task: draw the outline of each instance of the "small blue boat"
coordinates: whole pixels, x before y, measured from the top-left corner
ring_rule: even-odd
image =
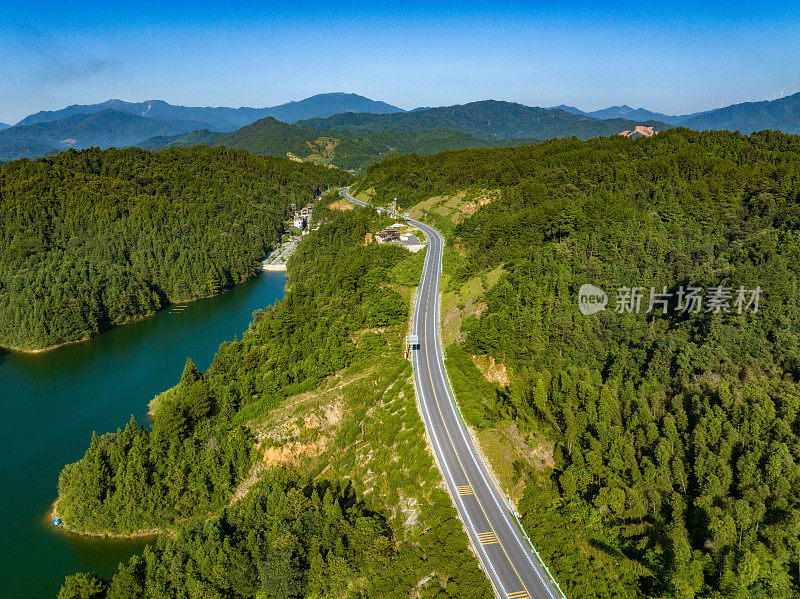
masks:
[[[61,524],[62,522],[63,521],[59,518],[57,518],[53,520],[52,523],[53,526],[57,526]]]

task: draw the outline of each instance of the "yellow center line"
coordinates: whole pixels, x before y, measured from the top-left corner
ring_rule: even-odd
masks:
[[[429,378],[431,382],[431,387],[439,414],[452,448],[466,479],[471,488],[476,488],[472,484],[461,459],[456,449],[448,427],[444,418],[432,378],[429,356],[426,349],[426,364],[428,368]],[[477,494],[474,495],[490,528],[507,559],[523,587],[525,592],[529,595],[527,588],[522,578],[513,563],[503,544],[497,536],[494,528]],[[423,321],[423,338],[427,338],[427,317]],[[429,296],[430,294],[430,285],[429,287]],[[476,535],[480,534],[475,531]]]

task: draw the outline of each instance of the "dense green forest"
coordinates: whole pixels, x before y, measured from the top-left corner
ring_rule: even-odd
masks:
[[[183,527],[175,538],[162,537],[155,546],[146,548],[141,556],[134,556],[107,582],[93,575],[79,574],[68,577],[59,595],[59,599],[95,598],[128,599],[179,597],[215,598],[232,597],[271,597],[280,598],[318,596],[363,596],[395,556],[390,532],[379,515],[368,512],[347,489],[339,489],[324,485],[311,485],[285,470],[279,470],[261,483],[223,515]]]
[[[151,151],[157,151],[179,147],[191,147],[201,145],[213,146],[215,141],[226,135],[225,133],[203,129],[181,134],[162,136],[153,136],[137,144],[135,146]]]
[[[383,198],[397,197],[406,208],[430,197],[454,195],[485,200],[456,224],[449,239],[451,286],[456,288],[471,277],[502,265],[502,277],[481,297],[484,309],[463,322],[464,342],[448,351],[448,363],[461,353],[491,355],[514,372],[509,387],[485,394],[482,405],[468,405],[467,416],[479,427],[512,419],[525,429],[554,440],[554,468],[528,474],[527,490],[520,506],[528,530],[568,597],[797,597],[800,586],[800,268],[800,138],[767,131],[751,135],[673,129],[649,139],[557,140],[533,147],[453,151],[434,156],[402,156],[370,167],[356,186]],[[676,290],[680,287],[731,288],[730,310],[680,311],[673,296],[667,310],[646,311],[651,288]],[[609,292],[609,309],[589,317],[578,313],[578,289],[589,282]],[[623,286],[645,288],[641,312],[615,312],[616,291]],[[758,312],[734,310],[735,289],[763,289]]]
[[[349,176],[337,170],[260,157],[224,149],[195,148],[171,150],[153,154],[139,149],[66,151],[48,159],[15,161],[0,168],[0,346],[30,350],[87,338],[117,324],[157,311],[168,303],[210,295],[256,275],[258,262],[279,239],[291,203],[305,204],[328,186],[343,183]]]
[[[455,567],[444,591],[437,581],[430,591],[424,583],[418,586],[421,597],[488,599],[494,595],[465,546],[459,549],[430,547],[432,543],[452,541],[461,531],[459,522],[451,517],[446,524],[439,523],[422,546],[398,545],[382,515],[368,509],[349,489],[328,483],[312,484],[286,470],[278,470],[266,477],[243,499],[219,516],[185,525],[174,537],[161,537],[156,544],[123,564],[109,581],[94,574],[80,573],[67,577],[57,599],[161,599],[172,597],[200,599],[247,598],[259,597],[281,599],[308,597],[379,597],[389,599],[406,599],[420,580],[424,580],[440,564],[425,558],[425,554],[439,550]]]
[[[325,377],[346,366],[356,350],[350,335],[359,328],[381,326],[407,318],[407,303],[396,293],[381,290],[381,275],[403,250],[393,246],[370,252],[352,242],[363,239],[368,229],[368,216],[359,218],[342,218],[315,233],[296,249],[287,281],[289,292],[280,303],[256,314],[250,329],[240,342],[224,342],[209,369],[201,375],[189,360],[178,385],[161,395],[152,406],[155,415],[151,432],[132,421],[118,433],[93,437],[84,459],[65,468],[60,477],[58,510],[68,527],[89,532],[129,533],[138,530],[167,525],[179,519],[201,515],[225,503],[249,466],[249,450],[253,443],[248,439],[241,412],[265,411],[289,395],[313,388]]]
[[[57,510],[67,530],[124,533],[151,528],[177,530],[176,535],[164,534],[155,547],[123,564],[109,582],[84,573],[67,578],[60,599],[83,597],[278,597],[367,596],[406,599],[415,587],[426,597],[490,598],[493,594],[472,553],[446,493],[434,484],[419,526],[400,530],[389,525],[388,504],[359,496],[339,476],[329,479],[297,469],[289,473],[274,467],[240,500],[231,502],[235,490],[260,456],[255,445],[253,424],[268,416],[285,398],[309,391],[360,359],[374,371],[379,365],[369,363],[371,352],[359,332],[394,330],[401,340],[408,317],[408,301],[396,288],[418,281],[423,257],[399,247],[364,243],[366,235],[390,222],[364,209],[335,215],[329,221],[302,241],[289,263],[286,297],[275,305],[255,313],[253,322],[241,340],[223,343],[208,370],[202,374],[188,361],[179,383],[153,401],[154,419],[151,431],[131,421],[123,431],[93,437],[84,458],[62,470]],[[413,431],[363,430],[357,424],[342,432],[342,445],[377,433],[376,453],[394,437],[415,434],[414,456],[421,452],[428,460],[412,467],[436,475],[426,450],[420,420],[414,409]],[[411,374],[408,362],[395,355],[393,365],[405,380]],[[363,404],[378,391],[371,381],[355,400]],[[378,350],[386,347],[385,339],[374,333]],[[391,414],[374,415],[389,420]]]

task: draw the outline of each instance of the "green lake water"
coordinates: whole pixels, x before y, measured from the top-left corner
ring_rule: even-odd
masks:
[[[137,322],[118,327],[88,341],[37,354],[0,353],[0,585],[0,599],[54,599],[66,574],[91,570],[108,577],[120,562],[142,549],[147,541],[117,541],[70,536],[48,522],[46,515],[57,493],[57,478],[64,465],[82,457],[94,430],[100,434],[124,427],[132,413],[139,422],[146,422],[147,401],[179,380],[186,358],[191,357],[201,371],[208,367],[220,343],[241,336],[251,320],[252,312],[284,297],[285,272],[268,272],[217,297],[192,302],[180,313],[163,312]]]

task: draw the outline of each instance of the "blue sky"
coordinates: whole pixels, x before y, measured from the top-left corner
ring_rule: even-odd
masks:
[[[657,8],[642,2],[455,2],[451,3],[283,2],[129,2],[124,5],[83,2],[34,3],[5,0],[0,5],[0,121],[12,123],[35,111],[117,98],[133,101],[157,98],[186,105],[269,106],[327,91],[350,91],[407,108],[453,104],[491,98],[544,106],[565,103],[589,110],[622,103],[668,113],[691,112],[800,90],[800,2],[665,2]]]

